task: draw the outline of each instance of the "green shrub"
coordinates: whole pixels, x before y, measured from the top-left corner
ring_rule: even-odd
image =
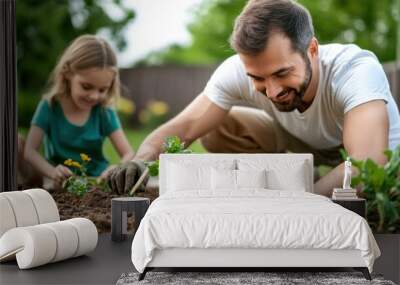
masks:
[[[352,185],[355,186],[361,185],[367,202],[367,220],[373,231],[380,233],[400,233],[400,144],[394,151],[388,150],[384,152],[388,160],[385,165],[379,165],[371,159],[361,160],[357,160],[351,159],[352,165],[358,169],[358,175],[352,178]]]

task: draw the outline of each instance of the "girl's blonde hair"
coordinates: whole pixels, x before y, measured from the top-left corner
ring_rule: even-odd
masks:
[[[52,104],[58,97],[65,95],[70,96],[70,84],[65,75],[68,73],[74,73],[78,71],[90,68],[110,68],[115,72],[115,76],[105,99],[102,103],[103,107],[112,104],[120,95],[120,83],[119,72],[117,66],[117,61],[116,56],[110,45],[104,40],[104,39],[91,35],[82,35],[75,39],[66,49],[60,58],[51,75],[49,81],[49,90],[42,96]]]

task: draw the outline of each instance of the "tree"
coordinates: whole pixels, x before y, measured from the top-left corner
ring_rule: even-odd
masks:
[[[379,1],[371,0],[326,0],[322,1],[308,0],[299,0],[299,2],[309,9],[313,19],[316,35],[320,43],[336,42],[343,43],[355,43],[365,49],[371,50],[377,55],[381,62],[395,60],[396,24],[396,19],[400,13],[396,8],[396,0],[383,0]],[[188,27],[193,42],[187,46],[173,45],[164,50],[152,54],[140,64],[160,64],[164,63],[185,64],[216,64],[235,52],[230,49],[228,41],[233,28],[234,19],[238,16],[245,4],[246,0],[206,0],[198,9],[193,21]]]
[[[309,10],[312,15],[317,37],[321,43],[335,42],[344,43],[354,43],[365,49],[373,51],[377,56],[381,62],[391,61],[395,59],[396,39],[396,29],[397,25],[396,18],[399,12],[396,8],[396,0],[383,0],[379,1],[369,0],[354,0],[350,1],[342,0],[317,1],[309,0],[303,0],[301,1]]]
[[[123,29],[134,17],[134,12],[123,6],[120,0],[111,0],[104,2],[93,0],[64,0],[50,1],[22,0],[17,3],[16,10],[17,32],[17,55],[18,91],[19,125],[28,126],[37,102],[46,85],[47,80],[51,71],[56,64],[58,58],[69,43],[78,36],[84,34],[95,34],[102,30],[107,31],[116,47],[121,50],[125,47],[126,43],[122,35]],[[104,10],[111,6],[121,12],[119,19],[114,19]],[[106,3],[107,7],[100,5]]]
[[[231,1],[227,0],[204,0],[195,12],[193,23],[189,24],[188,29],[191,35],[192,43],[188,46],[172,45],[164,50],[151,54],[141,63],[146,64],[159,64],[166,63],[189,64],[214,64],[231,55],[233,52],[230,47],[228,41],[229,36],[232,31],[234,19],[240,12],[245,4],[244,0]]]

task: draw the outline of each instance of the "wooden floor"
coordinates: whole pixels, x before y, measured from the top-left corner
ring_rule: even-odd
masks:
[[[123,242],[112,242],[110,238],[110,234],[101,234],[99,238],[98,244],[95,250],[86,256],[83,256],[26,270],[19,270],[16,261],[4,263],[0,263],[0,285],[19,284],[111,284],[115,284],[122,273],[135,271],[130,258],[132,237]]]

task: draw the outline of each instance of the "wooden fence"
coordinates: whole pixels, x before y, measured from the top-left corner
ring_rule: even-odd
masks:
[[[174,116],[186,107],[204,88],[211,75],[217,66],[161,66],[157,67],[142,67],[126,69],[121,69],[121,80],[124,87],[122,95],[135,101],[136,110],[132,117],[132,124],[138,124],[138,116],[140,111],[145,108],[147,103],[151,100],[160,100],[166,102],[170,108],[170,115]],[[398,106],[400,106],[400,64],[391,63],[387,63],[383,65],[391,87],[392,93],[396,101]]]
[[[120,73],[123,86],[123,96],[131,99],[135,102],[136,110],[132,118],[132,123],[137,124],[138,120],[139,112],[146,107],[147,103],[151,100],[158,100],[166,102],[170,109],[170,116],[177,114],[187,106],[204,88],[208,80],[216,66],[160,66],[158,67],[145,67],[126,69],[122,69]]]
[[[389,62],[391,63],[387,63],[383,64],[384,69],[388,79],[392,93],[393,96],[400,110],[400,62],[394,63],[396,62]]]

